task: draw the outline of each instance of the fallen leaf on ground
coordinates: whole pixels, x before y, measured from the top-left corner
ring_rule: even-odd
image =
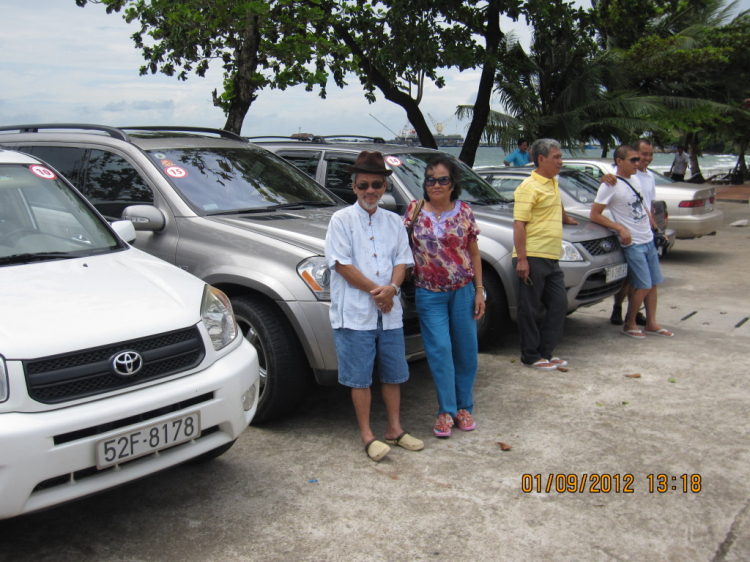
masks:
[[[623,405],[627,405],[631,402],[627,401],[623,401],[622,403]]]
[[[515,363],[516,360],[514,359],[510,359],[511,364],[512,363]]]
[[[564,372],[568,372],[568,368],[567,367],[559,366],[558,365],[557,370]]]
[[[672,383],[676,383],[676,379],[672,377],[671,376],[668,380],[668,382]]]
[[[602,404],[600,402],[596,402],[597,407],[602,407]]]
[[[502,451],[508,451],[512,449],[512,446],[509,445],[505,443],[501,442],[498,441],[497,443],[500,447]]]
[[[641,378],[641,374],[639,373],[635,373],[633,374],[629,374],[625,375],[625,377],[630,378]]]

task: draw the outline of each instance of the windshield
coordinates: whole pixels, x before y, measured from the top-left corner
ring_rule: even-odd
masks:
[[[424,153],[411,153],[388,156],[386,161],[399,179],[409,191],[414,199],[423,198],[423,188],[424,172],[429,162],[439,154],[432,152]],[[454,158],[461,171],[460,183],[462,190],[460,197],[462,201],[478,204],[492,204],[508,202],[497,193],[480,177],[469,167],[457,159],[444,153],[440,154]]]
[[[104,253],[125,248],[81,197],[52,170],[46,166],[22,164],[0,164],[0,266],[33,261],[61,259]]]
[[[271,210],[282,205],[286,208],[305,205],[325,206],[338,204],[322,188],[303,172],[269,152],[250,148],[196,147],[190,148],[152,150],[147,153],[162,170],[186,202],[200,215],[223,214]]]
[[[589,175],[584,172],[576,171],[562,171],[558,177],[558,186],[576,200],[582,203],[593,204],[595,198],[599,187],[600,183]]]

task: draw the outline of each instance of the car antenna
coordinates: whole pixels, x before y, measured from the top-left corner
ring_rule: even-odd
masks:
[[[398,135],[394,132],[392,130],[379,120],[370,113],[367,114],[374,119],[380,124],[382,125],[391,132],[394,136],[394,138],[398,137]]]

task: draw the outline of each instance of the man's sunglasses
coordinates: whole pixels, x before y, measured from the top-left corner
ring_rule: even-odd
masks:
[[[438,178],[430,177],[425,178],[425,185],[430,187],[435,185],[437,183],[442,186],[446,186],[450,184],[452,180],[450,176],[443,176]]]
[[[363,182],[355,184],[357,189],[364,191],[368,189],[371,185],[375,191],[381,189],[386,183],[382,181],[374,181],[372,182]]]
[[[633,157],[629,159],[628,160],[632,163],[638,163],[640,161],[640,157]]]

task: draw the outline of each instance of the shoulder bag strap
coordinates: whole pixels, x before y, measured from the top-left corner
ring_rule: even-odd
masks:
[[[628,185],[633,192],[636,196],[642,205],[643,205],[643,198],[641,194],[624,178],[618,175],[616,177],[621,180]]]

